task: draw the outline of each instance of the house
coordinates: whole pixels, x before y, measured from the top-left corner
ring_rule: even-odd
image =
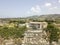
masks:
[[[27,28],[31,28],[42,29],[47,27],[47,22],[28,22],[30,23],[26,23]]]
[[[24,36],[25,34],[24,39],[22,43],[22,45],[49,45],[49,42],[46,41],[46,39],[44,39],[47,35],[45,31],[42,30],[47,27],[47,23],[45,22],[29,22],[31,23],[26,23],[26,25],[28,29],[29,30],[25,31]],[[31,29],[30,30],[30,28],[31,28]]]

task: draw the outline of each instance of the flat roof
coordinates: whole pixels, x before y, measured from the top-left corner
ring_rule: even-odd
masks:
[[[36,24],[47,24],[47,22],[31,22],[29,23]]]

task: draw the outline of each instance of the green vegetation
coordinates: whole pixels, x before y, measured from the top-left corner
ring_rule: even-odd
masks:
[[[18,25],[21,24],[26,24],[24,23],[32,21],[35,22],[45,22],[43,21],[48,22],[48,26],[47,26],[46,30],[45,30],[48,35],[48,37],[50,44],[51,45],[52,41],[54,41],[58,42],[58,40],[60,37],[59,38],[60,34],[60,28],[59,30],[57,25],[57,27],[52,23],[60,24],[60,14],[48,14],[48,15],[34,16],[23,18],[7,18],[1,19],[0,17],[1,23],[1,24],[5,24],[6,22],[6,25],[1,26],[0,24],[0,37],[5,38],[3,39],[14,38],[21,38],[25,35],[23,35],[26,30],[27,30],[26,26],[22,26],[22,27]],[[36,29],[36,27],[32,27],[35,29]],[[60,27],[60,26],[59,25],[59,27]]]
[[[0,27],[0,35],[1,37],[6,39],[11,38],[20,38],[24,36],[22,35],[26,29],[26,26],[24,26],[19,28],[13,27],[15,28],[10,27],[12,28],[6,27]]]
[[[48,23],[48,25],[46,31],[47,32],[49,36],[48,37],[50,44],[51,45],[52,41],[54,41],[58,42],[58,40],[60,37],[59,38],[60,32],[60,30],[55,26],[51,23]]]

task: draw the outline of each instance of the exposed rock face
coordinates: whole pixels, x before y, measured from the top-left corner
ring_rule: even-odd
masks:
[[[21,45],[21,39],[19,38],[15,39],[0,39],[0,45]]]
[[[9,39],[11,40],[4,40],[4,45],[14,45],[14,43],[13,39]]]

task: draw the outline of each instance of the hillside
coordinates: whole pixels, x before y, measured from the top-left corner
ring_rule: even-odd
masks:
[[[27,19],[36,20],[43,20],[41,21],[48,20],[53,20],[60,21],[60,14],[49,14],[45,15],[38,15],[40,16],[36,15],[23,18],[0,18],[1,21],[26,21]]]
[[[27,18],[32,19],[41,19],[39,20],[51,19],[60,20],[60,14],[50,14],[46,15],[42,15],[38,16],[37,15],[29,17]]]

